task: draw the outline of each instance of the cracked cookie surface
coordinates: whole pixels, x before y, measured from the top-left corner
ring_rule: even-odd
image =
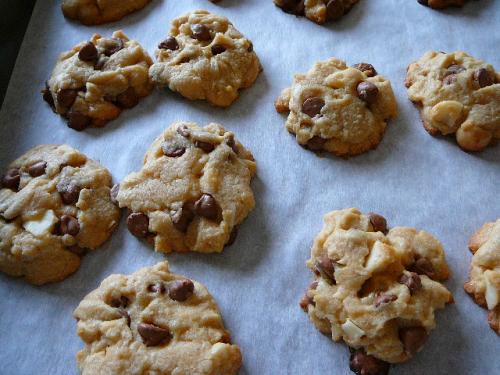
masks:
[[[79,131],[83,130],[88,127],[102,127],[109,121],[118,117],[122,110],[134,107],[140,100],[151,92],[152,86],[149,80],[148,71],[152,61],[148,54],[137,41],[129,40],[122,31],[113,32],[112,38],[105,38],[95,33],[89,41],[80,43],[71,50],[60,55],[51,76],[42,92],[44,100],[50,105],[54,112],[65,118],[69,127]]]
[[[206,100],[216,106],[227,107],[238,98],[240,89],[249,87],[254,83],[261,69],[259,59],[254,51],[252,42],[241,34],[227,18],[201,10],[196,10],[173,20],[169,36],[159,44],[156,54],[157,60],[150,69],[150,77],[157,85],[167,86],[172,90],[191,100]]]
[[[162,262],[152,267],[144,268],[130,275],[114,274],[105,279],[98,288],[85,297],[74,312],[74,316],[77,320],[77,330],[86,347],[77,354],[77,363],[82,375],[92,375],[97,373],[138,375],[143,373],[190,375],[228,375],[237,373],[241,365],[241,353],[238,346],[231,344],[229,332],[225,330],[217,304],[206,288],[201,284],[170,272],[168,262]]]
[[[111,177],[108,170],[71,147],[64,145],[40,145],[30,150],[11,164],[2,178],[0,193],[0,271],[13,276],[22,277],[32,284],[43,284],[49,282],[61,281],[79,268],[80,258],[86,251],[95,249],[109,238],[119,221],[120,212],[117,206],[113,204],[110,195]]]
[[[469,248],[474,255],[471,261],[469,281],[464,286],[465,291],[472,296],[477,304],[489,310],[488,319],[490,326],[496,333],[500,335],[500,233],[500,218],[496,222],[488,223],[482,226],[470,239],[469,244]]]
[[[176,251],[221,252],[225,245],[229,246],[235,239],[238,226],[253,208],[255,203],[250,183],[256,171],[256,164],[251,153],[236,140],[233,133],[225,130],[221,125],[212,123],[204,127],[200,127],[193,123],[180,122],[173,124],[155,140],[146,154],[143,167],[140,171],[129,174],[120,184],[117,197],[120,207],[127,207],[130,212],[127,221],[128,228],[132,234],[153,243],[156,251],[167,252]]]
[[[378,75],[374,67],[366,62],[349,67],[341,60],[334,58],[316,63],[307,74],[296,74],[291,87],[284,89],[275,102],[275,107],[278,112],[289,112],[285,126],[290,133],[295,135],[297,142],[304,147],[314,151],[327,151],[339,156],[353,156],[367,151],[376,147],[382,139],[388,120],[397,116],[397,105],[390,82],[382,76]]]
[[[273,0],[274,4],[283,10],[284,12],[293,14],[297,16],[304,16],[315,23],[322,24],[328,21],[335,21],[340,19],[344,15],[348,13],[351,9],[359,0]]]
[[[131,13],[141,9],[147,5],[152,0],[63,0],[61,6],[64,16],[71,19],[77,20],[83,24],[88,25],[94,25],[116,21]]]
[[[358,364],[368,362],[359,360],[368,356],[373,361],[397,363],[406,361],[421,349],[430,331],[435,328],[434,312],[452,301],[452,295],[440,282],[448,278],[449,272],[442,245],[428,233],[407,227],[395,227],[389,230],[386,221],[382,216],[372,213],[365,215],[356,209],[346,209],[325,214],[323,229],[315,239],[307,265],[315,275],[315,279],[301,302],[301,306],[308,314],[311,320],[322,333],[330,334],[334,341],[342,340],[357,351],[351,358],[351,367],[360,371]]]
[[[493,66],[475,58],[462,51],[448,53],[430,51],[408,67],[406,81],[409,99],[416,104],[419,108],[424,127],[431,135],[449,135],[454,134],[460,147],[467,151],[481,151],[489,145],[497,142],[500,138],[500,75]]]

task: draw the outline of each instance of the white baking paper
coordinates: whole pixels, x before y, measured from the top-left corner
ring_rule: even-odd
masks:
[[[109,168],[116,182],[141,166],[143,156],[153,139],[174,121],[219,122],[231,130],[253,152],[258,164],[258,174],[253,183],[257,206],[242,225],[236,243],[221,254],[160,254],[130,235],[123,221],[109,242],[84,258],[80,270],[64,282],[38,287],[0,274],[0,374],[78,374],[74,355],[82,346],[71,314],[81,299],[111,273],[128,273],[168,258],[173,271],[204,283],[216,299],[235,343],[240,344],[244,358],[241,374],[263,375],[292,374],[349,374],[347,348],[320,334],[297,304],[312,276],[305,265],[313,238],[322,227],[322,216],[329,211],[352,206],[383,214],[391,225],[413,226],[430,232],[442,241],[453,273],[447,284],[457,302],[437,314],[437,325],[423,351],[408,363],[390,370],[393,375],[500,375],[500,339],[487,325],[487,313],[463,293],[462,285],[466,281],[470,258],[467,243],[469,236],[485,222],[500,218],[500,145],[474,155],[460,151],[453,138],[432,138],[423,129],[416,109],[407,98],[404,83],[406,66],[430,49],[448,51],[463,50],[500,68],[500,2],[492,0],[471,1],[462,9],[435,11],[419,5],[416,0],[362,0],[339,22],[321,26],[282,12],[268,0],[223,0],[217,6],[206,0],[155,0],[143,10],[112,24],[88,27],[63,19],[58,0],[39,0],[34,10],[0,115],[0,168],[5,168],[11,160],[39,143],[68,143]],[[256,82],[228,109],[215,108],[204,102],[192,102],[166,90],[159,90],[103,128],[77,132],[68,128],[39,95],[59,53],[90,37],[95,31],[108,36],[117,28],[138,41],[153,55],[156,45],[167,35],[172,18],[200,7],[227,16],[243,34],[252,40],[264,69]],[[349,63],[368,62],[391,81],[399,104],[399,117],[390,123],[383,141],[376,150],[348,160],[327,156],[320,157],[299,147],[284,128],[285,117],[276,113],[272,102],[291,81],[294,73],[308,71],[314,62],[333,56],[341,58]]]

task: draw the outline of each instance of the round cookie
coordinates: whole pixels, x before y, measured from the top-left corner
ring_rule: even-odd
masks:
[[[408,67],[406,81],[409,99],[419,107],[424,127],[431,135],[441,134],[446,135],[455,134],[457,142],[461,148],[467,151],[481,151],[489,145],[497,142],[500,137],[500,74],[492,66],[461,51],[449,53],[430,51]]]
[[[217,304],[204,286],[199,283],[171,273],[167,262],[162,262],[153,267],[143,268],[129,276],[114,274],[105,279],[98,288],[86,296],[74,312],[77,323],[78,334],[86,345],[77,355],[77,363],[82,375],[107,374],[172,374],[227,375],[236,374],[241,366],[241,354],[238,346],[231,344],[229,332],[225,330]]]
[[[315,239],[307,265],[316,277],[300,304],[320,331],[331,336],[334,341],[342,340],[354,350],[351,356],[351,369],[358,374],[368,374],[368,365],[380,370],[375,374],[386,374],[389,368],[387,363],[398,363],[406,361],[421,349],[431,330],[435,328],[434,311],[453,301],[452,294],[439,282],[448,279],[449,273],[443,249],[439,241],[428,233],[407,227],[395,227],[389,230],[386,221],[382,216],[372,213],[365,215],[353,208],[330,212],[325,216],[323,229]]]
[[[235,140],[234,134],[226,130],[220,125],[212,123],[202,128],[193,123],[181,122],[173,124],[155,140],[146,155],[142,169],[129,175],[121,182],[117,197],[120,207],[127,207],[130,211],[127,222],[130,232],[153,243],[156,251],[167,252],[176,251],[221,252],[225,245],[230,245],[235,239],[238,226],[253,208],[255,203],[250,183],[256,171],[256,164],[251,153]]]
[[[349,67],[341,60],[334,58],[328,60],[316,63],[307,74],[296,74],[291,87],[284,89],[275,102],[275,107],[278,112],[289,112],[286,124],[287,131],[296,136],[297,142],[304,147],[314,151],[324,150],[339,156],[353,156],[367,151],[376,147],[382,139],[388,120],[397,116],[397,105],[390,82],[378,74],[371,64],[362,63]]]
[[[113,38],[105,38],[95,33],[89,41],[80,43],[71,50],[60,55],[50,78],[46,83],[46,87],[42,91],[43,99],[50,105],[54,112],[59,114],[66,119],[69,127],[79,131],[83,130],[88,127],[102,127],[109,121],[118,117],[122,110],[134,107],[140,99],[148,95],[152,89],[152,85],[149,80],[148,71],[152,61],[146,51],[135,40],[129,40],[121,30],[113,33]]]
[[[422,5],[427,6],[434,9],[441,9],[449,7],[461,7],[465,4],[465,0],[417,0],[418,3]]]
[[[253,44],[238,31],[227,18],[201,10],[197,10],[173,20],[169,36],[159,44],[156,53],[157,61],[151,66],[149,74],[153,82],[160,86],[167,86],[172,90],[191,100],[203,99],[216,106],[227,107],[238,98],[240,89],[249,87],[254,83],[261,69],[260,61],[253,49]]]
[[[61,5],[62,11],[65,17],[76,20],[86,25],[95,25],[119,20],[129,14],[141,9],[147,5],[152,0],[68,0],[63,0]]]
[[[299,16],[305,16],[310,20],[321,25],[327,21],[335,21],[340,19],[343,15],[348,13],[351,9],[359,0],[306,0],[308,1],[300,0],[273,0],[274,4],[280,8],[285,12]]]
[[[109,238],[119,221],[120,212],[110,196],[111,176],[107,169],[74,149],[66,145],[41,145],[32,149],[11,164],[1,180],[0,199],[0,271],[12,276],[21,277],[30,283],[38,285],[62,280],[77,270],[80,264],[80,258],[86,251],[95,249]]]
[[[500,335],[500,238],[500,218],[496,222],[484,224],[470,239],[469,244],[469,248],[473,254],[471,262],[469,281],[464,286],[465,291],[474,299],[477,304],[489,310],[488,319],[490,326],[496,333]]]

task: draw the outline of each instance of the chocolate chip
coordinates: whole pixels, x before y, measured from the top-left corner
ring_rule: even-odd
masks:
[[[96,47],[95,46],[92,42],[87,42],[80,50],[78,54],[79,59],[86,62],[93,62],[97,61],[98,56],[98,52]]]
[[[226,51],[226,47],[222,45],[218,44],[216,44],[211,47],[211,51],[214,56],[224,52]]]
[[[426,329],[422,327],[407,327],[399,329],[399,337],[403,345],[405,352],[408,356],[412,356],[416,353],[422,348],[428,337]]]
[[[41,91],[43,99],[43,100],[47,102],[52,109],[55,110],[54,98],[53,97],[50,91],[50,88],[47,81],[45,84],[45,88]]]
[[[383,292],[379,292],[375,300],[375,307],[379,307],[380,305],[389,303],[394,301],[397,300],[397,296],[392,294],[387,294]]]
[[[207,153],[209,153],[214,150],[215,146],[215,145],[210,143],[196,140],[194,143],[195,146],[199,148],[200,148]]]
[[[148,234],[149,220],[148,216],[145,213],[135,212],[130,214],[127,218],[127,226],[130,232],[135,236],[140,237],[144,237]]]
[[[422,288],[421,280],[418,274],[414,272],[410,272],[409,275],[405,274],[402,274],[398,281],[398,282],[407,286],[409,290],[411,295],[413,295]]]
[[[45,172],[47,164],[45,161],[40,161],[31,165],[28,169],[28,173],[33,177],[37,177],[43,175]]]
[[[138,332],[140,335],[144,344],[149,347],[156,346],[168,343],[171,340],[172,336],[169,330],[164,328],[159,327],[153,324],[142,323],[137,326]]]
[[[323,147],[327,140],[319,136],[314,136],[310,139],[309,139],[307,143],[304,147],[305,147],[310,150],[315,151],[319,151],[323,149]]]
[[[370,82],[366,81],[365,81],[358,84],[357,89],[358,97],[362,100],[369,104],[371,104],[375,102],[377,98],[379,91],[377,87],[377,86]]]
[[[184,279],[182,280],[178,280],[170,282],[167,286],[168,292],[169,297],[174,300],[181,302],[187,300],[193,293],[194,289],[194,285],[192,281],[188,279]]]
[[[351,371],[358,375],[387,375],[389,372],[390,364],[375,357],[371,355],[366,354],[363,349],[352,350],[349,363]]]
[[[85,129],[91,125],[92,119],[89,117],[79,112],[70,110],[67,115],[68,119],[68,126],[73,129],[77,131],[81,131]]]
[[[417,0],[418,3],[425,6],[428,6],[428,0]]]
[[[372,212],[371,211],[368,215],[369,219],[374,231],[377,232],[379,231],[385,234],[387,234],[388,230],[387,227],[387,223],[386,219],[382,216]]]
[[[300,15],[304,14],[304,0],[278,0],[280,1],[275,1],[275,4],[287,13],[295,14],[296,15]]]
[[[494,82],[487,69],[483,68],[480,68],[474,72],[474,79],[479,85],[482,88],[492,85]]]
[[[111,300],[110,305],[113,307],[117,308],[121,307],[125,308],[127,307],[129,303],[129,299],[125,296],[120,296],[120,298],[115,298]]]
[[[216,221],[221,218],[222,210],[218,203],[212,195],[207,193],[205,193],[195,202],[194,207],[195,213],[200,216],[204,217],[210,220]]]
[[[60,194],[62,200],[64,204],[68,204],[68,205],[77,203],[79,198],[79,196],[81,189],[80,187],[74,184],[70,184],[66,185],[62,185],[57,187]]]
[[[68,108],[72,106],[78,94],[78,90],[74,89],[62,89],[58,91],[57,96],[57,100],[58,104],[64,107]]]
[[[173,51],[179,49],[179,45],[175,37],[171,36],[170,36],[165,39],[165,40],[161,42],[158,46],[159,49],[171,50]]]
[[[336,282],[334,274],[334,264],[332,260],[328,257],[326,256],[322,256],[317,258],[314,264],[315,269],[317,274],[319,274],[324,278],[332,283],[332,284],[336,284]]]
[[[226,242],[225,246],[229,247],[230,246],[235,242],[238,232],[238,226],[234,226],[232,230],[229,237],[228,241]]]
[[[120,307],[118,311],[121,316],[126,319],[127,324],[130,328],[131,321],[131,318],[129,314],[125,309],[121,308]]]
[[[59,226],[59,228],[61,235],[69,234],[67,235],[75,236],[79,233],[80,227],[78,220],[74,217],[70,215],[62,215],[60,219]]]
[[[188,138],[190,135],[190,131],[188,127],[184,125],[180,126],[176,129],[177,133],[186,138]]]
[[[312,97],[305,100],[302,105],[302,112],[311,117],[312,118],[319,114],[320,114],[321,110],[324,106],[325,102],[322,98],[318,97]]]
[[[457,75],[455,74],[450,74],[446,76],[445,77],[443,80],[443,84],[445,85],[449,85],[455,83],[457,80]]]
[[[327,13],[329,17],[329,19],[333,20],[337,20],[341,18],[344,14],[345,10],[344,4],[344,0],[329,0],[327,4]]]
[[[247,48],[247,52],[253,52],[254,46],[253,48],[253,44],[250,40],[249,42],[249,46]]]
[[[133,87],[129,87],[128,89],[121,93],[117,95],[115,100],[117,105],[122,108],[128,109],[133,107],[137,105],[139,101],[139,98],[134,88]]]
[[[69,251],[79,256],[81,256],[85,254],[86,253],[86,249],[81,247],[77,245],[72,245],[65,248]]]
[[[302,309],[303,311],[307,313],[308,311],[308,306],[310,305],[314,305],[314,300],[310,297],[306,294],[304,294],[299,303],[299,305]]]
[[[168,142],[164,142],[161,147],[164,154],[165,155],[169,157],[179,157],[183,155],[187,149],[183,146],[174,144],[175,143]]]
[[[175,228],[181,232],[185,233],[188,229],[189,225],[194,218],[194,214],[192,204],[184,203],[183,207],[179,209],[171,216],[172,222]]]
[[[118,204],[117,197],[118,194],[120,189],[120,185],[119,184],[115,184],[110,190],[110,199],[114,204]]]
[[[107,41],[112,43],[109,43],[109,44],[104,51],[104,55],[109,57],[110,56],[124,48],[124,44],[122,40],[117,38],[112,38],[114,39],[108,39]]]
[[[433,265],[427,258],[421,257],[420,256],[409,268],[410,270],[418,274],[422,274],[426,275],[430,278],[433,279],[435,276],[435,269]]]
[[[234,135],[231,135],[227,138],[226,143],[231,149],[232,149],[234,153],[238,154],[238,150],[239,151],[235,140]]]
[[[201,41],[208,41],[212,39],[210,32],[209,27],[208,29],[205,25],[199,24],[195,24],[191,26],[192,36],[193,38],[198,40]]]
[[[359,63],[354,65],[353,64],[353,68],[357,69],[363,72],[369,77],[373,77],[377,75],[378,74],[373,65],[366,63]]]
[[[445,75],[446,76],[450,75],[451,74],[458,74],[466,70],[463,66],[457,64],[453,64],[448,67],[446,72]]]
[[[154,284],[147,285],[149,286],[147,288],[148,292],[157,293],[161,293],[161,294],[165,293],[166,289],[164,284],[161,282]]]
[[[2,188],[7,188],[16,191],[18,190],[20,182],[20,172],[18,168],[13,168],[8,170],[2,178],[1,182]]]

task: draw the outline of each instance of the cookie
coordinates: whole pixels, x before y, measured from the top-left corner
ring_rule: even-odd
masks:
[[[146,155],[142,169],[127,176],[120,184],[117,197],[120,207],[127,207],[130,213],[127,219],[128,228],[132,234],[153,243],[156,251],[165,252],[178,251],[221,252],[225,245],[230,245],[235,239],[238,226],[253,208],[255,204],[250,182],[256,171],[256,164],[251,153],[235,140],[234,134],[226,130],[220,125],[212,123],[202,128],[193,123],[180,122],[173,124],[155,140]]]
[[[484,224],[470,239],[469,244],[469,248],[474,255],[471,261],[469,281],[465,283],[464,288],[467,293],[474,299],[477,304],[489,310],[488,320],[491,328],[500,336],[500,229],[500,218],[496,222]]]
[[[174,91],[191,100],[206,100],[215,106],[226,107],[238,98],[240,89],[250,87],[256,79],[261,69],[259,59],[254,51],[252,42],[241,34],[226,17],[213,14],[203,10],[197,10],[173,20],[169,36],[159,44],[156,53],[157,61],[151,66],[149,74],[153,82],[160,86],[168,86],[170,90]]]
[[[118,117],[122,110],[134,107],[140,100],[151,92],[152,86],[148,76],[148,71],[152,61],[146,51],[135,40],[129,40],[122,31],[113,32],[113,38],[105,38],[95,33],[90,40],[79,44],[71,50],[60,55],[51,76],[42,92],[43,99],[48,103],[54,112],[59,114],[66,119],[69,127],[75,130],[80,131],[88,127],[102,127],[109,121]]]
[[[455,135],[458,145],[466,151],[481,151],[489,145],[497,142],[500,137],[500,74],[492,66],[461,51],[449,53],[430,51],[408,67],[406,81],[409,99],[419,107],[424,127],[431,135]]]
[[[370,64],[362,63],[349,67],[341,60],[334,58],[316,63],[307,74],[296,74],[291,87],[284,89],[275,102],[276,111],[289,113],[286,123],[287,130],[296,137],[297,142],[302,146],[313,151],[327,151],[339,156],[354,156],[365,152],[376,147],[382,139],[388,120],[397,116],[397,106],[390,82],[376,72],[375,68]]]
[[[417,0],[418,3],[422,5],[427,6],[434,9],[441,9],[449,7],[461,7],[465,4],[465,0]]]
[[[76,150],[66,145],[40,145],[30,150],[12,163],[1,179],[0,200],[0,271],[15,277],[22,277],[30,283],[38,285],[50,282],[61,281],[79,268],[81,256],[87,251],[95,249],[108,239],[119,221],[120,212],[110,196],[111,176],[107,169]]]
[[[82,375],[107,374],[172,374],[229,375],[237,373],[241,365],[241,354],[238,346],[231,344],[229,332],[225,330],[217,304],[204,285],[195,281],[170,273],[168,262],[162,262],[153,267],[143,268],[131,275],[114,274],[105,279],[96,290],[87,295],[75,310],[74,315],[77,321],[77,331],[85,346],[77,355],[77,363]]]
[[[348,13],[351,9],[359,0],[306,0],[308,1],[300,0],[273,0],[274,4],[285,12],[299,16],[305,16],[310,20],[316,23],[322,24],[328,21],[335,21],[340,19],[343,15]]]
[[[408,360],[421,349],[431,331],[435,326],[434,314],[436,309],[441,309],[453,301],[451,293],[440,283],[450,276],[443,249],[439,241],[426,232],[407,227],[395,227],[389,230],[386,219],[376,214],[362,214],[359,210],[350,208],[325,214],[323,229],[315,239],[307,265],[316,276],[300,304],[317,328],[337,341],[342,340],[354,350],[351,356],[351,369],[358,374],[386,374],[390,363],[400,363]],[[368,368],[377,366],[379,372],[368,372]]]
[[[114,0],[63,0],[61,5],[62,11],[65,17],[78,21],[86,25],[96,25],[119,20],[127,15],[143,8],[151,1],[149,0],[122,0],[118,1]]]

